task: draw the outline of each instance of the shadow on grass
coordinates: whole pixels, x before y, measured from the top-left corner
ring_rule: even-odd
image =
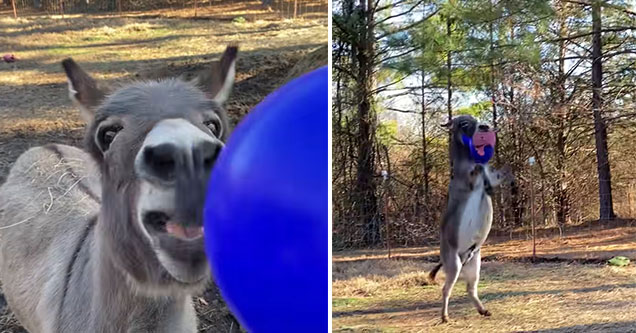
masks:
[[[20,29],[12,32],[4,32],[2,36],[7,37],[29,36],[34,34],[55,33],[75,32],[93,28],[95,27],[86,19],[90,17],[74,17],[62,19],[56,19],[41,17],[37,17],[37,19],[30,20],[26,23],[20,23],[19,25]],[[126,20],[115,18],[109,18],[104,20],[109,22],[109,26],[121,26],[126,24]],[[15,28],[17,24],[13,24],[6,22],[8,23],[0,23],[0,31],[5,30],[8,28]]]
[[[209,16],[191,17],[169,17],[162,15],[145,14],[137,15],[126,15],[121,17],[86,14],[79,16],[72,16],[61,19],[57,18],[55,19],[43,16],[35,16],[28,20],[17,23],[10,21],[0,21],[0,31],[19,27],[20,29],[9,32],[4,32],[2,37],[15,37],[49,33],[58,33],[77,32],[94,28],[101,24],[111,27],[119,27],[136,22],[140,23],[150,20],[162,20],[157,23],[159,27],[170,28],[178,21],[190,22],[201,20],[214,21],[227,23],[232,21],[237,15],[207,17]],[[287,29],[274,22],[261,29],[251,30],[241,32],[238,34],[255,34],[274,31],[281,31]],[[309,28],[319,26],[319,24],[299,21],[294,24],[295,29]],[[236,35],[236,32],[225,32],[221,33],[211,33],[210,36],[215,36],[219,37],[231,35]],[[313,18],[308,16],[309,19]]]
[[[296,46],[281,47],[274,49],[261,49],[242,52],[237,65],[237,78],[233,91],[227,105],[233,125],[264,97],[282,84],[289,71],[302,57],[309,50],[325,44],[319,43]],[[99,83],[105,86],[115,87],[122,83],[138,80],[152,80],[183,75],[191,77],[199,71],[207,69],[211,61],[217,60],[220,56],[220,52],[187,56],[179,56],[148,60],[108,61],[91,61],[78,63],[88,72],[96,77],[104,73],[127,73],[124,77],[108,80],[98,79]],[[35,114],[36,110],[72,107],[68,97],[67,84],[63,79],[63,71],[59,61],[45,65],[29,64],[31,68],[23,69],[59,74],[61,80],[56,83],[37,83],[21,85],[0,84],[0,100],[5,100],[5,111],[0,117],[1,121],[9,121],[11,117],[40,117],[44,115]],[[44,100],[37,96],[49,96]]]
[[[24,46],[19,43],[10,42],[6,43],[6,49],[9,49],[15,52],[24,51],[44,51],[54,49],[77,49],[106,47],[119,46],[130,46],[147,44],[151,44],[159,42],[163,42],[183,38],[189,38],[207,36],[207,34],[183,34],[179,35],[171,35],[152,38],[134,39],[129,38],[116,42],[71,45],[61,44],[50,44],[46,46]]]
[[[301,59],[307,49],[325,44],[312,44],[298,47],[283,47],[276,49],[256,50],[242,53],[237,66],[237,80],[226,106],[233,126],[268,94],[280,86],[291,68]],[[74,109],[68,97],[67,83],[61,79],[59,83],[29,84],[17,87],[9,84],[0,84],[0,100],[5,101],[3,112],[0,116],[0,122],[8,123],[16,118],[39,119],[50,120],[61,115],[53,114],[39,114],[50,109]],[[130,71],[126,77],[114,80],[97,80],[102,84],[115,86],[123,82],[130,82],[134,80],[150,80],[195,73],[208,68],[210,63],[207,59],[219,59],[220,52],[179,58],[183,61],[174,61],[180,57],[173,57],[148,61],[98,62],[80,63],[91,75],[103,72],[95,69],[110,67],[111,71]],[[10,167],[18,156],[29,148],[50,143],[58,143],[79,145],[83,132],[64,128],[38,128],[27,128],[9,133],[0,131],[0,184],[6,177]],[[59,62],[48,66],[49,71],[63,75],[63,71]]]
[[[42,51],[58,49],[86,49],[105,47],[126,46],[145,45],[185,38],[206,37],[220,37],[241,35],[249,37],[249,35],[278,31],[284,31],[289,29],[276,24],[272,24],[267,27],[260,29],[235,32],[230,32],[198,34],[189,34],[171,35],[152,38],[148,38],[132,39],[128,38],[115,42],[87,44],[72,45],[60,44],[52,44],[45,46],[24,46],[18,43],[9,41],[5,43],[5,49],[15,52],[26,51]],[[319,24],[309,24],[307,25],[295,26],[295,28],[310,28],[320,26]],[[0,25],[0,31],[2,28],[0,23]]]
[[[634,332],[636,329],[636,321],[627,321],[625,322],[599,323],[589,324],[575,325],[571,326],[547,329],[527,331],[515,331],[515,333],[546,332],[552,332],[556,333],[561,332],[625,332]]]
[[[619,288],[636,288],[636,283],[627,283],[629,284],[606,285],[591,287],[567,289],[528,291],[518,291],[498,293],[485,293],[480,295],[481,301],[486,301],[497,300],[505,298],[533,295],[557,295],[567,293],[587,293],[603,291],[610,291]],[[333,311],[333,318],[344,317],[348,317],[362,315],[407,312],[425,310],[441,307],[441,302],[423,302],[411,303],[407,306],[395,306],[396,302],[389,302],[382,306],[372,309],[348,311]],[[452,304],[471,304],[466,296],[452,299]]]
[[[600,258],[583,258],[587,252],[574,252],[566,254],[573,257],[543,256],[537,256],[536,261],[530,256],[520,256],[510,257],[499,255],[490,255],[482,257],[482,262],[508,262],[536,264],[547,263],[562,263],[575,264],[598,265],[605,264],[608,259]],[[390,260],[409,260],[417,262],[434,263],[439,263],[440,259],[439,255],[401,255],[392,255]],[[359,263],[369,261],[387,260],[387,257],[378,257],[374,258],[361,258],[342,261],[343,264]],[[600,252],[607,253],[607,256],[612,257],[615,255],[624,255],[626,252],[634,250],[617,250],[613,251],[598,251]]]
[[[101,72],[110,72],[121,70],[134,71],[144,65],[154,64],[163,65],[171,63],[178,63],[199,62],[206,59],[219,59],[222,53],[220,52],[207,53],[185,56],[173,56],[154,59],[125,60],[107,61],[82,61],[78,64],[87,71],[93,74]],[[242,60],[255,56],[260,56],[264,54],[275,54],[305,51],[322,46],[326,43],[313,43],[301,45],[285,46],[277,48],[266,48],[240,52],[240,58],[237,64],[237,69],[243,64]],[[37,58],[33,58],[23,67],[19,67],[18,71],[21,70],[36,70],[40,72],[58,74],[63,73],[59,64],[51,65],[44,65],[39,62],[44,61],[49,61],[59,57],[59,63],[65,58],[74,56],[70,54],[58,57],[50,56],[44,56]],[[13,74],[14,70],[6,66],[0,68],[0,73],[5,72]]]
[[[587,293],[603,291],[611,291],[620,288],[636,288],[636,283],[622,283],[624,284],[602,285],[593,287],[589,287],[566,289],[547,290],[527,291],[518,291],[498,293],[486,293],[481,295],[482,300],[496,300],[504,298],[523,296],[534,295],[558,295],[566,293]]]

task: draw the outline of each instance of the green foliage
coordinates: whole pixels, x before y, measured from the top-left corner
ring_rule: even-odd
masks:
[[[395,141],[397,135],[398,129],[398,125],[396,120],[392,120],[388,121],[385,121],[378,124],[377,132],[376,133],[378,142],[382,144],[387,146],[391,146]]]
[[[478,119],[484,118],[485,114],[489,112],[492,108],[492,101],[482,101],[484,102],[479,102],[463,108],[457,109],[456,112],[457,115],[470,115]]]
[[[232,19],[232,21],[233,23],[242,24],[247,22],[245,18],[241,16],[237,17],[236,17]]]
[[[616,266],[621,267],[628,266],[630,262],[630,259],[626,257],[622,256],[616,256],[614,257],[608,261],[608,264],[612,266]]]
[[[499,131],[498,159],[511,165],[520,179],[518,196],[514,199],[509,189],[503,189],[506,207],[495,212],[496,228],[517,228],[527,224],[529,208],[525,207],[529,195],[527,157],[537,156],[536,172],[541,178],[541,205],[544,209],[546,226],[596,218],[598,202],[597,174],[593,153],[595,149],[591,97],[590,51],[592,46],[590,8],[581,2],[538,0],[501,1],[479,0],[427,0],[408,13],[415,1],[397,2],[382,0],[377,5],[386,9],[376,13],[373,18],[376,39],[374,45],[373,89],[390,86],[391,93],[373,93],[375,115],[382,114],[378,110],[399,98],[396,108],[419,112],[423,102],[427,113],[423,122],[419,113],[410,113],[400,119],[409,118],[407,127],[390,120],[375,126],[374,141],[388,147],[393,176],[405,187],[396,190],[394,221],[407,221],[393,229],[410,237],[414,221],[433,231],[439,220],[436,207],[441,206],[448,186],[448,136],[437,124],[446,121],[449,110],[452,115],[469,114],[486,121],[494,121],[493,109],[497,110],[496,119]],[[629,153],[632,143],[636,103],[633,87],[635,82],[636,40],[633,34],[634,17],[624,11],[630,6],[627,0],[602,2],[603,52],[603,116],[607,122],[611,154],[622,158],[611,158],[612,176],[619,180],[613,187],[626,191],[636,185],[631,167],[636,161]],[[344,77],[340,93],[348,98],[337,119],[348,119],[351,123],[341,125],[344,133],[356,133],[358,121],[354,121],[358,101],[354,87],[363,80],[357,77],[356,53],[336,46],[334,53],[340,55],[338,66],[346,71],[334,70],[335,76]],[[354,11],[351,15],[334,14],[334,45],[363,42],[364,18]],[[343,135],[342,146],[352,145],[337,164],[342,174],[355,169],[355,140]],[[494,96],[496,107],[488,100],[470,105],[460,104],[477,96]],[[430,195],[425,201],[423,194],[425,167]],[[386,162],[386,156],[375,156],[378,167]],[[450,92],[453,98],[447,111],[447,97]],[[496,216],[505,210],[506,218]],[[362,2],[352,1],[354,8]],[[417,206],[425,202],[429,208]],[[421,125],[426,129],[421,136]],[[622,202],[621,207],[632,207]]]

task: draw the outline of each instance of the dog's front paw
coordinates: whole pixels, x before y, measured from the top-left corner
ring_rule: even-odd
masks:
[[[512,171],[512,168],[508,165],[506,165],[500,169],[499,170],[499,174],[501,177],[501,179],[507,179],[513,181],[514,179]]]
[[[513,174],[510,166],[507,165],[499,169],[491,169],[490,177],[491,183],[495,186],[502,184],[509,184],[512,186],[515,181],[515,178]]]
[[[476,164],[472,171],[471,171],[470,175],[472,176],[476,176],[484,172],[484,166],[480,164]]]

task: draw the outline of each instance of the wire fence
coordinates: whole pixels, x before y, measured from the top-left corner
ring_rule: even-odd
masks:
[[[333,219],[333,250],[340,250],[362,248],[387,248],[389,256],[392,248],[420,246],[438,243],[441,224],[446,207],[447,194],[443,191],[432,191],[427,195],[418,192],[417,187],[401,182],[390,175],[376,177],[376,187],[375,198],[378,209],[373,213],[365,213],[346,205],[354,197],[368,195],[345,190],[337,185],[334,186]],[[493,204],[493,223],[491,235],[513,239],[532,239],[535,228],[543,235],[563,236],[576,227],[598,219],[599,200],[595,182],[589,183],[590,191],[570,196],[567,220],[565,225],[559,225],[555,201],[549,199],[551,188],[543,183],[535,170],[531,173],[526,171],[517,178],[518,192],[514,198],[511,194],[511,185],[504,185],[496,190],[492,198]],[[613,206],[618,219],[633,219],[636,213],[636,179],[623,179],[613,184]],[[436,187],[440,189],[448,185],[439,183]],[[520,207],[513,207],[516,199]],[[602,220],[594,223],[603,224]]]
[[[349,191],[340,191],[334,185],[333,220],[333,247],[337,250],[366,247],[371,246],[388,248],[416,246],[436,241],[439,233],[439,229],[446,202],[443,196],[432,193],[426,197],[414,195],[414,188],[388,176],[378,178],[375,198],[377,210],[373,212],[361,212],[353,207],[347,207],[345,203],[350,202],[353,197],[361,197],[369,194]],[[337,202],[335,198],[342,198],[346,196],[344,200]]]
[[[212,13],[217,13],[219,9],[231,10],[237,18],[242,16],[251,17],[259,14],[283,19],[311,17],[318,15],[326,15],[328,10],[328,0],[2,0],[4,11],[8,12],[16,18],[26,14],[41,13],[53,15],[92,13],[117,13],[121,14],[125,12],[138,11],[167,10],[182,12],[182,16],[205,17]]]

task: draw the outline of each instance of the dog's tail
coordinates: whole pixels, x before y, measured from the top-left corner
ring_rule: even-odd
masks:
[[[441,267],[442,267],[442,263],[441,262],[435,266],[431,271],[429,274],[429,278],[431,282],[435,282],[435,279],[436,275]]]

